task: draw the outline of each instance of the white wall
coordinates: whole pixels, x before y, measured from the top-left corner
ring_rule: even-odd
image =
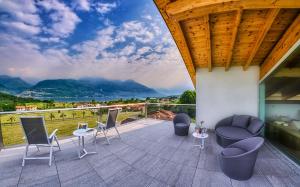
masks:
[[[197,122],[204,120],[206,128],[214,128],[215,124],[220,120],[231,115],[236,114],[246,114],[256,116],[258,116],[259,86],[259,69],[258,65],[253,67],[250,67],[247,71],[243,71],[241,67],[233,67],[227,72],[222,68],[213,68],[212,72],[210,72],[206,69],[198,69],[196,75],[197,109],[196,114]]]

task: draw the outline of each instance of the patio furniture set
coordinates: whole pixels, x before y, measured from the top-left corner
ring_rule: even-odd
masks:
[[[45,121],[43,116],[29,116],[31,117],[25,116],[27,117],[21,117],[20,120],[26,137],[27,143],[25,150],[24,156],[23,157],[22,166],[25,166],[25,161],[28,160],[44,159],[49,160],[49,166],[51,166],[53,158],[53,148],[58,147],[61,151],[57,137],[56,133],[59,129],[55,129],[49,137],[47,130],[45,126]],[[95,132],[94,137],[94,143],[96,140],[98,133],[103,133],[108,144],[110,144],[109,139],[113,137],[107,137],[108,130],[115,129],[117,133],[119,138],[121,138],[116,126],[117,122],[117,117],[119,113],[120,109],[116,108],[117,109],[109,109],[106,124],[98,121],[97,122],[98,127],[96,129],[92,128],[88,128],[87,124],[85,123],[78,124],[78,128],[73,133],[74,136],[78,137],[78,155],[79,159],[80,159],[89,154],[94,154],[97,152],[90,152],[86,150],[85,145],[85,137],[89,135],[93,132]],[[28,150],[29,146],[36,146],[39,152],[39,147],[49,147],[49,156],[28,156]],[[55,141],[56,145],[53,144]]]
[[[222,171],[230,178],[238,180],[246,180],[251,178],[259,149],[264,144],[264,139],[259,136],[264,125],[262,121],[255,117],[243,115],[236,115],[223,119],[216,125],[215,130],[217,142],[220,146],[224,147],[219,156],[219,161]],[[23,158],[22,166],[24,166],[26,160],[41,159],[45,159],[49,160],[49,166],[51,166],[53,155],[53,148],[58,147],[60,151],[60,146],[56,135],[57,129],[54,130],[49,137],[46,128],[44,118],[40,116],[34,117],[21,117],[20,121],[24,131],[27,141],[25,152]],[[94,154],[97,152],[90,152],[85,149],[85,137],[94,133],[94,143],[96,143],[96,138],[99,133],[103,133],[108,144],[110,144],[110,138],[107,134],[109,129],[115,129],[119,138],[121,138],[118,130],[116,126],[118,116],[120,109],[109,109],[106,124],[97,121],[97,128],[88,128],[88,125],[84,123],[78,125],[78,129],[73,132],[74,136],[78,137],[78,157],[80,159],[89,154]],[[187,114],[182,113],[176,115],[173,120],[175,134],[179,136],[188,136],[191,119]],[[28,150],[29,146],[36,146],[39,152],[39,147],[49,147],[49,156],[36,157],[32,156],[28,156]],[[209,137],[205,129],[200,132],[196,132],[192,133],[195,139],[200,139],[200,144],[196,144],[194,145],[201,148],[199,149],[204,149],[204,145],[205,139]]]
[[[236,115],[229,117],[222,120],[216,124],[215,129],[217,143],[224,148],[219,156],[219,160],[220,166],[223,172],[229,177],[236,180],[248,180],[253,175],[253,171],[257,157],[259,149],[263,145],[264,141],[263,137],[259,137],[262,131],[264,126],[264,122],[257,118],[252,116],[244,115]],[[188,115],[184,114],[179,114],[173,119],[175,134],[181,136],[187,136],[189,131],[190,123],[190,119]],[[192,135],[196,138],[201,140],[200,145],[194,145],[199,147],[204,150],[204,144],[205,140],[209,135],[203,131],[200,133],[195,131]]]

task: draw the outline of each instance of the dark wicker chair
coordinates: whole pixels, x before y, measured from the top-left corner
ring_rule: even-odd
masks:
[[[189,129],[191,121],[190,117],[187,114],[183,113],[179,113],[181,114],[177,114],[174,118],[173,120],[174,126],[175,134],[181,136],[187,136],[189,132]]]
[[[248,180],[253,175],[253,171],[256,161],[259,149],[263,145],[264,141],[264,139],[260,137],[253,137],[251,138],[245,139],[230,145],[221,152],[219,159],[221,168],[224,173],[224,174],[233,179],[238,180]]]
[[[264,122],[257,118],[252,116],[246,115],[236,115],[229,117],[222,120],[216,124],[215,129],[216,136],[218,144],[224,147],[239,141],[247,138],[259,136],[260,135],[262,131],[264,126]]]

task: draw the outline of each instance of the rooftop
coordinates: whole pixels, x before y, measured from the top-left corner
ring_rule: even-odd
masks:
[[[300,168],[288,159],[275,148],[267,142],[265,144],[260,151],[254,173],[254,175],[250,180],[242,182],[233,180],[227,177],[221,172],[217,158],[222,148],[216,143],[214,134],[209,132],[209,137],[206,142],[204,151],[194,146],[195,142],[193,136],[183,137],[175,136],[173,130],[172,122],[152,119],[142,119],[119,127],[122,139],[113,139],[110,145],[107,145],[102,137],[98,137],[96,145],[92,143],[92,137],[87,144],[87,148],[96,150],[98,154],[90,155],[79,160],[77,156],[77,139],[73,138],[65,139],[60,141],[62,151],[55,151],[55,159],[51,167],[48,166],[47,161],[36,160],[32,161],[27,161],[25,167],[21,166],[24,147],[20,147],[4,149],[0,153],[0,182],[1,186],[32,186],[36,185],[59,186],[72,186],[76,185],[99,186],[197,186],[300,186]],[[32,147],[30,152],[37,153],[36,148]],[[37,154],[43,154],[43,149]]]

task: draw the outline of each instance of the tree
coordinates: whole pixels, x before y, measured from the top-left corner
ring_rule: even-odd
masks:
[[[184,104],[195,104],[196,102],[196,92],[193,90],[188,90],[186,91],[181,95],[179,99],[179,103]]]
[[[55,115],[51,112],[49,116],[51,121],[53,120],[54,117],[55,119]]]
[[[76,112],[74,111],[72,112],[73,120],[75,118],[76,114]]]
[[[62,118],[63,122],[66,116],[63,111],[62,113],[61,111],[61,113],[60,117]]]
[[[13,116],[10,116],[8,120],[8,122],[9,120],[12,126],[13,122],[17,119]]]

